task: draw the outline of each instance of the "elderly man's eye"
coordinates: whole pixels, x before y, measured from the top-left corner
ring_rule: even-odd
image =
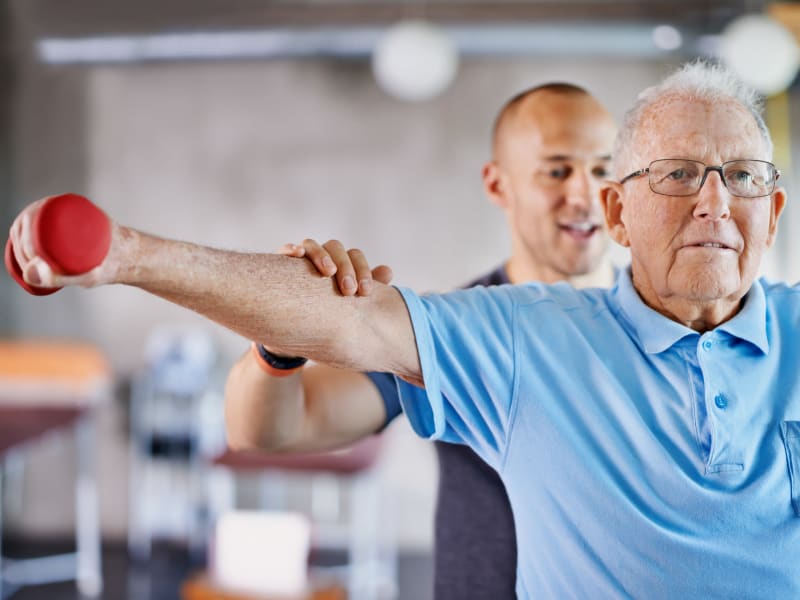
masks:
[[[676,169],[666,175],[665,179],[676,181],[686,181],[694,176],[685,169]]]
[[[753,179],[753,174],[747,171],[740,170],[728,175],[728,179],[741,183],[750,183]]]
[[[610,177],[610,170],[603,166],[598,166],[593,168],[591,172],[593,176],[599,179],[606,179]]]

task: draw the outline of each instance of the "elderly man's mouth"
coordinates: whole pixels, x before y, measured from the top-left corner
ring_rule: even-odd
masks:
[[[684,245],[682,248],[692,250],[717,252],[722,251],[728,251],[735,252],[736,250],[734,247],[723,242],[715,241],[703,241],[701,242],[696,242]]]
[[[712,250],[733,250],[734,248],[723,242],[693,242],[695,243],[685,245],[684,248],[700,248]]]

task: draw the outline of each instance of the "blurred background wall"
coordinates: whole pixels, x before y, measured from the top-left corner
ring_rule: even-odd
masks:
[[[594,92],[619,119],[638,93],[697,51],[690,49],[565,53],[559,49],[463,55],[455,81],[442,95],[426,102],[408,103],[389,97],[376,84],[366,55],[339,57],[321,52],[302,57],[229,58],[218,60],[99,61],[46,63],[35,44],[46,37],[75,38],[112,33],[151,33],[165,30],[271,26],[276,14],[260,13],[256,3],[188,3],[180,10],[159,5],[126,6],[117,2],[65,3],[21,0],[5,3],[2,12],[7,42],[0,68],[5,85],[0,95],[2,216],[7,224],[18,209],[41,196],[66,191],[84,193],[119,221],[151,232],[231,249],[270,252],[289,240],[338,238],[365,251],[371,262],[392,265],[396,282],[420,290],[447,290],[501,263],[510,248],[503,215],[481,195],[480,167],[489,154],[489,134],[495,112],[508,97],[531,85],[556,80],[575,82]],[[179,308],[131,289],[113,287],[91,291],[69,289],[47,298],[31,298],[3,277],[0,281],[0,320],[5,334],[14,337],[66,337],[93,341],[106,353],[122,385],[141,368],[147,337],[156,326],[177,324],[209,330],[220,347],[222,364],[229,364],[248,346],[245,341]],[[390,443],[381,467],[387,488],[399,506],[398,530],[403,548],[430,548],[436,466],[431,446],[415,438],[401,419],[390,428]],[[25,484],[25,511],[16,525],[25,531],[47,535],[68,531],[73,521],[70,503],[52,502],[48,490],[69,488],[73,466],[62,446],[46,446],[36,451]],[[127,513],[126,398],[123,385],[117,399],[101,408],[100,478],[104,534],[123,538]],[[794,171],[782,164],[791,197],[777,247],[766,268],[773,276],[797,280],[800,267],[789,258],[800,253],[800,214],[792,200]],[[680,17],[692,5],[674,2],[674,15],[660,3],[614,3],[605,7],[618,22],[648,25]],[[733,1],[722,17],[704,12],[690,31],[714,33],[744,5]],[[799,114],[794,94],[786,96],[780,123],[796,132],[787,114]],[[333,25],[358,22],[358,3],[341,3],[351,11]],[[574,3],[572,19],[585,19],[590,3]],[[336,2],[306,3],[324,15]],[[403,13],[387,11],[379,27]],[[617,249],[614,259],[622,265],[626,255]],[[725,3],[709,3],[712,9],[722,11]]]

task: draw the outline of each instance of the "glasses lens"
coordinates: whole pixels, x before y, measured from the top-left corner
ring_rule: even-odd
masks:
[[[649,180],[652,191],[660,194],[677,196],[692,195],[698,190],[705,170],[705,164],[696,161],[677,159],[660,159],[652,162],[649,167]]]
[[[775,168],[771,163],[755,160],[726,161],[723,165],[723,176],[730,194],[743,197],[758,197],[770,194],[774,188],[775,178]]]

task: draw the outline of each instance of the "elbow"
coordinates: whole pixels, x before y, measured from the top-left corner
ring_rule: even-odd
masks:
[[[248,451],[269,450],[269,445],[258,430],[233,408],[226,394],[225,409],[225,433],[227,446],[232,450],[237,451]]]
[[[271,450],[265,444],[251,436],[226,425],[226,440],[228,448],[234,451],[239,452],[266,451]]]
[[[226,383],[224,397],[224,418],[226,442],[230,449],[236,451],[255,451],[277,453],[284,451],[287,445],[286,435],[275,421],[275,415],[265,411],[265,403],[260,400],[254,400],[252,391],[247,387],[245,368],[238,362],[231,370]]]
[[[281,448],[280,440],[262,427],[258,426],[244,415],[236,414],[235,410],[231,410],[226,400],[225,421],[225,431],[227,447],[234,451],[242,451],[279,452]]]
[[[272,438],[263,434],[234,428],[226,425],[226,440],[228,448],[237,452],[259,452],[273,454],[289,453],[295,451],[292,447],[284,443],[280,440]]]

